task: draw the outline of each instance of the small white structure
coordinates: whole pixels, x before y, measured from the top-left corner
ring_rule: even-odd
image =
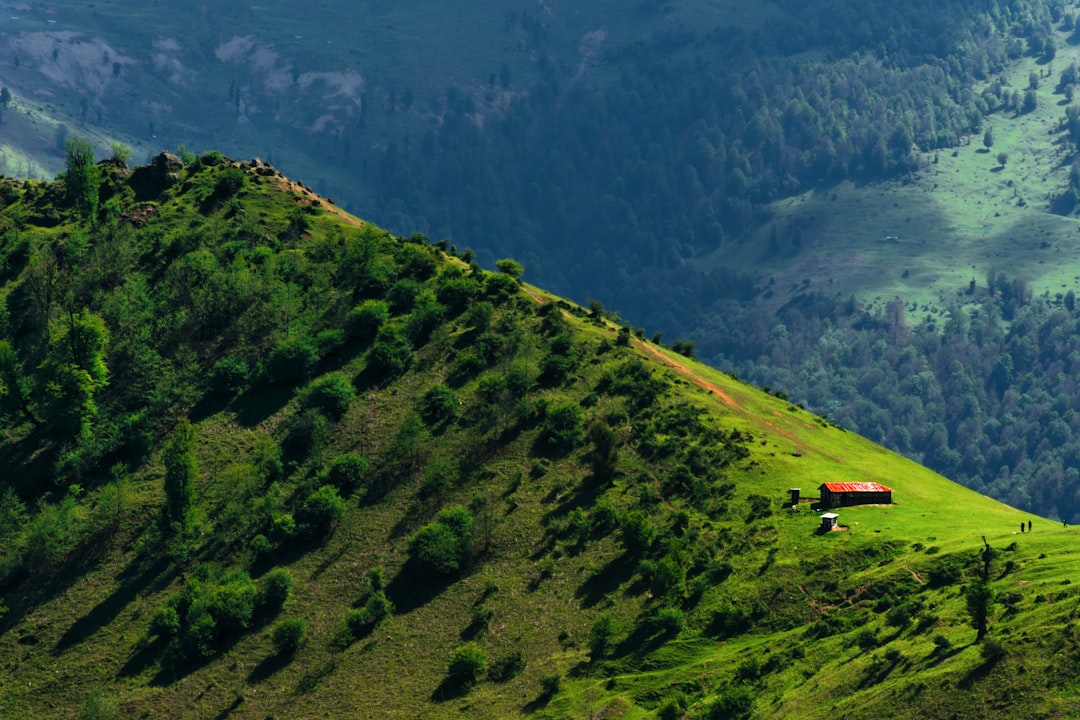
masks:
[[[819,531],[823,533],[832,531],[837,528],[838,514],[834,513],[826,513],[820,516],[821,524]]]

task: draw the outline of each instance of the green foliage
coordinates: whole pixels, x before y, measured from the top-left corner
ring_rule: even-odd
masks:
[[[616,622],[610,613],[604,612],[596,618],[590,630],[588,643],[590,652],[590,658],[595,661],[601,659],[606,656],[611,647],[614,637],[619,630]]]
[[[95,162],[93,146],[87,140],[77,137],[72,137],[67,140],[65,147],[65,181],[70,201],[74,203],[82,216],[92,222],[97,214],[101,179],[99,170]]]
[[[468,643],[455,649],[450,661],[447,671],[448,680],[460,687],[465,689],[472,688],[487,671],[487,659],[485,651],[474,643]]]
[[[195,429],[187,418],[181,418],[164,450],[163,461],[165,468],[164,484],[165,500],[163,515],[164,526],[172,533],[183,533],[189,525],[194,495],[193,485],[198,473],[195,451],[196,447]]]
[[[307,496],[297,514],[297,519],[302,530],[309,534],[317,536],[325,536],[330,534],[345,512],[346,502],[340,496],[337,488],[332,485],[323,485]]]
[[[215,393],[222,396],[235,396],[246,388],[250,372],[248,365],[242,357],[235,355],[231,355],[215,363],[211,375],[211,386]]]
[[[526,666],[526,662],[523,654],[520,650],[516,650],[500,658],[492,663],[488,671],[488,676],[491,681],[500,683],[507,682],[520,675],[524,670]]]
[[[306,389],[303,399],[303,403],[306,407],[315,409],[323,413],[331,420],[338,421],[342,419],[348,410],[350,405],[356,394],[355,389],[350,380],[345,374],[339,372],[326,375],[316,380]]]
[[[977,642],[983,641],[987,632],[991,612],[996,600],[995,593],[985,581],[977,580],[970,583],[966,588],[964,594],[965,606],[970,619],[971,626],[977,630]]]
[[[275,624],[272,634],[272,639],[276,652],[280,655],[292,654],[302,645],[307,633],[307,623],[301,618],[288,618]]]
[[[267,365],[267,371],[270,381],[276,383],[291,383],[299,381],[309,376],[314,369],[319,360],[318,348],[312,338],[302,337],[294,337],[280,344],[271,352]]]
[[[333,459],[327,474],[327,480],[340,490],[348,491],[365,486],[368,475],[369,463],[364,457],[354,453],[345,453]]]
[[[380,327],[376,335],[375,341],[369,355],[370,366],[377,373],[379,377],[390,378],[402,373],[412,360],[412,349],[404,328],[396,324],[387,324]]]
[[[515,279],[519,278],[524,272],[524,267],[521,263],[509,258],[497,260],[496,266],[499,271]]]
[[[661,633],[665,635],[676,635],[683,629],[685,622],[685,613],[677,607],[666,606],[659,608],[650,620],[651,624]]]
[[[346,321],[346,326],[351,336],[359,340],[368,341],[373,339],[378,331],[388,321],[390,314],[389,304],[385,300],[368,299],[355,307],[351,310]]]
[[[471,535],[473,518],[471,513],[464,507],[453,507],[440,512],[437,520],[424,526],[409,539],[409,557],[428,571],[438,575],[446,576],[456,574],[466,566],[472,555],[472,546]]]
[[[452,419],[457,412],[458,404],[456,393],[449,387],[440,383],[429,388],[421,398],[420,407],[420,415],[428,425],[434,425]]]
[[[621,528],[623,545],[630,553],[646,553],[652,548],[657,538],[657,530],[655,525],[644,511],[636,509],[627,513],[623,519]]]
[[[273,611],[280,610],[290,598],[293,582],[292,574],[287,569],[281,568],[274,568],[263,577],[260,595],[260,604]]]
[[[553,450],[560,453],[567,453],[574,449],[582,439],[583,433],[584,412],[579,404],[569,403],[559,403],[548,409],[540,430],[540,439]]]
[[[122,717],[117,699],[106,691],[104,687],[96,687],[88,694],[76,716],[76,720],[118,720]]]

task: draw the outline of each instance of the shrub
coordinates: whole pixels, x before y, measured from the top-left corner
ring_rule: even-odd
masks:
[[[426,342],[434,330],[443,320],[446,314],[446,308],[438,302],[433,292],[429,290],[423,290],[416,296],[412,310],[407,321],[407,333],[414,345],[419,346]]]
[[[383,591],[379,590],[371,593],[365,605],[364,610],[366,621],[369,625],[374,626],[378,625],[393,613],[394,607]]]
[[[366,608],[354,608],[349,611],[346,617],[346,626],[349,633],[353,639],[358,639],[366,635],[371,626]]]
[[[349,490],[360,487],[364,484],[369,466],[368,461],[360,455],[352,453],[345,453],[334,459],[331,464],[327,474],[328,481],[341,490]]]
[[[549,408],[545,416],[540,433],[541,440],[553,449],[562,452],[570,452],[580,441],[583,434],[583,426],[584,414],[579,404],[571,403],[556,404]]]
[[[357,394],[345,373],[339,372],[333,372],[311,383],[303,396],[302,402],[303,406],[321,411],[328,419],[339,420],[349,411],[349,405]]]
[[[682,610],[675,607],[661,607],[654,615],[651,620],[653,626],[661,633],[667,635],[675,635],[681,631],[685,623],[685,615]]]
[[[301,527],[308,533],[317,535],[328,533],[343,515],[346,508],[346,503],[340,496],[337,489],[331,485],[324,485],[311,493],[304,502],[298,514]]]
[[[472,548],[471,539],[472,515],[467,509],[460,507],[446,509],[440,513],[437,521],[424,526],[410,539],[409,552],[411,558],[432,572],[443,575],[453,574],[462,569],[471,557]]]
[[[436,384],[424,393],[420,402],[420,415],[429,426],[453,418],[457,411],[458,403],[456,393],[450,388],[443,384]]]
[[[543,676],[540,680],[542,695],[546,698],[550,698],[557,694],[561,688],[561,674],[556,672]]]
[[[214,620],[219,631],[224,634],[239,632],[250,627],[258,598],[258,591],[252,579],[244,571],[236,571],[227,576],[222,583],[212,588],[206,606],[206,610]]]
[[[349,379],[342,373],[331,373],[313,382],[306,391],[303,402],[306,407],[315,409],[322,413],[332,420],[338,421],[345,415],[355,395],[355,389]]]
[[[607,653],[617,629],[616,623],[610,613],[603,613],[595,620],[591,629],[589,639],[590,657],[595,660],[604,657]]]
[[[313,341],[309,338],[300,337],[287,340],[273,350],[268,362],[267,371],[271,382],[295,382],[308,376],[317,364],[319,359],[318,349]]]
[[[395,314],[402,314],[410,312],[414,305],[417,295],[421,292],[422,284],[416,280],[411,278],[405,278],[400,280],[387,292],[386,297],[390,304],[391,311]]]
[[[273,610],[280,610],[290,597],[293,580],[291,573],[283,568],[277,568],[267,573],[262,582],[261,604]]]
[[[233,355],[220,360],[214,365],[211,375],[211,386],[216,394],[223,396],[233,396],[241,392],[246,385],[249,374],[248,364],[239,356]]]
[[[422,497],[440,496],[452,489],[457,483],[459,479],[459,465],[454,459],[441,455],[435,455],[428,463],[424,471],[423,478],[420,489],[420,493]]]
[[[368,341],[374,338],[377,332],[389,318],[390,313],[388,302],[381,300],[367,300],[351,310],[346,320],[346,326],[351,337],[364,341]]]
[[[306,634],[306,623],[303,619],[295,618],[289,618],[277,623],[273,629],[272,640],[278,654],[289,654],[295,652],[304,641]]]
[[[370,352],[369,363],[373,370],[383,376],[391,376],[399,374],[407,367],[412,358],[412,350],[411,345],[402,328],[394,323],[381,326],[376,335],[375,342]]]
[[[486,654],[483,649],[473,643],[468,643],[457,648],[454,652],[448,667],[448,678],[454,683],[463,688],[472,687],[487,670],[487,663]]]
[[[106,692],[104,688],[97,687],[88,694],[75,720],[115,720],[121,717],[117,700]]]
[[[268,538],[263,534],[257,534],[250,541],[249,546],[256,555],[264,555],[272,550],[274,546]]]
[[[649,550],[655,542],[657,535],[656,527],[644,512],[640,510],[633,510],[625,515],[622,526],[622,541],[624,546],[628,551],[641,553]]]
[[[523,655],[520,650],[516,650],[492,664],[488,674],[489,678],[495,682],[506,682],[521,674],[524,670],[526,663]]]
[[[181,627],[181,623],[179,615],[175,607],[171,605],[167,605],[157,610],[151,620],[149,629],[151,634],[157,635],[166,638],[174,637],[179,634]]]

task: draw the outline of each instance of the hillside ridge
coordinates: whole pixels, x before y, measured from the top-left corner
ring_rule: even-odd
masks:
[[[0,587],[1,715],[44,718],[164,716],[183,708],[184,717],[576,717],[587,713],[639,718],[816,717],[826,704],[837,717],[897,717],[930,710],[981,718],[991,708],[1065,715],[1077,709],[1070,688],[1075,655],[1072,530],[970,492],[789,402],[650,342],[598,306],[587,309],[520,282],[526,268],[507,257],[488,273],[469,252],[421,236],[393,237],[256,161],[237,163],[217,154],[155,160],[157,184],[116,157],[96,164],[74,154],[66,174],[53,183],[0,180],[0,465]],[[894,487],[894,504],[840,509],[841,531],[822,534],[812,495],[820,483],[864,480]],[[787,506],[791,487],[804,487],[808,502]]]

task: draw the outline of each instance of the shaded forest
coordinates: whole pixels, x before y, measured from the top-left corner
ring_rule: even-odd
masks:
[[[439,109],[441,124],[418,140],[389,144],[372,168],[371,184],[379,189],[377,220],[384,225],[462,240],[477,248],[480,262],[491,265],[495,250],[521,258],[535,281],[583,301],[585,292],[621,310],[638,323],[682,333],[700,327],[718,300],[751,298],[754,280],[731,267],[703,275],[688,268],[686,261],[744,241],[744,232],[765,213],[764,204],[817,184],[845,178],[879,179],[908,172],[916,166],[915,151],[953,146],[981,128],[983,116],[1000,103],[998,96],[975,94],[972,83],[994,76],[1008,60],[1027,53],[1052,54],[1051,22],[1069,22],[1062,4],[975,1],[953,3],[916,2],[901,9],[868,2],[780,3],[786,13],[753,33],[730,27],[658,33],[632,46],[608,48],[592,60],[570,65],[545,49],[545,26],[540,18],[522,14],[508,19],[526,30],[538,49],[541,78],[524,93],[508,93],[513,79],[493,74],[483,95],[450,88]]]

